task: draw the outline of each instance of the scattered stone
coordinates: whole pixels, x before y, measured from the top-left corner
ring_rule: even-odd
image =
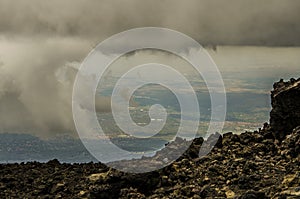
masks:
[[[235,197],[235,193],[231,190],[228,190],[224,193],[226,194],[226,198],[234,198]]]

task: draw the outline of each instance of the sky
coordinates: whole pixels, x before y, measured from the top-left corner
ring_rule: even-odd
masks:
[[[0,0],[0,31],[2,35],[9,37],[27,37],[31,38],[42,37],[78,37],[97,42],[111,35],[131,28],[147,26],[156,26],[174,29],[185,33],[203,44],[210,43],[216,44],[231,45],[299,45],[300,41],[299,35],[300,31],[299,18],[300,1],[292,0],[267,0],[263,1],[257,0],[231,0],[227,1],[209,0],[189,0],[185,1],[175,0],[154,0],[150,1],[140,0],[116,0],[112,1],[106,0],[91,0],[87,1],[81,0],[55,0],[47,2],[36,0],[30,0],[26,1],[18,0],[14,1],[6,0]]]
[[[299,63],[296,55],[300,50],[292,51],[289,47],[300,46],[300,1],[288,0],[254,0],[250,1],[242,0],[219,1],[215,0],[154,0],[150,1],[142,0],[54,0],[50,1],[30,0],[25,1],[19,0],[0,0],[0,132],[30,132],[43,137],[54,135],[61,132],[70,132],[74,135],[74,126],[71,111],[71,103],[72,87],[77,68],[90,51],[100,42],[111,35],[133,28],[149,26],[163,27],[173,29],[188,35],[203,45],[284,47],[284,51],[276,52],[285,57],[286,62],[280,62],[280,66],[286,63],[294,66]],[[238,68],[243,63],[256,63],[263,59],[266,65],[274,58],[271,51],[261,51],[260,55],[267,53],[269,58],[262,58],[255,54],[256,50],[246,51],[240,60],[230,50],[222,51],[220,47],[218,52],[211,52],[219,65]],[[98,108],[105,110],[107,105],[100,102]],[[254,62],[252,58],[259,61]]]

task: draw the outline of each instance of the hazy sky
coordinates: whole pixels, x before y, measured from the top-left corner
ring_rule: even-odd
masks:
[[[290,0],[244,0],[230,0],[226,1],[208,0],[150,0],[54,0],[50,1],[30,0],[25,1],[19,0],[0,0],[0,132],[32,132],[38,135],[50,135],[60,132],[75,132],[71,112],[71,96],[73,81],[76,72],[76,68],[82,60],[96,44],[113,34],[132,28],[148,26],[156,26],[174,29],[190,36],[202,44],[227,45],[300,46],[300,1]],[[252,50],[243,52],[243,59],[238,59],[233,51],[219,51],[219,56],[213,54],[221,66],[242,65],[247,60],[254,64],[262,60],[268,66],[268,61],[273,59],[268,50],[268,59],[260,57]],[[295,51],[284,50],[283,55],[286,62],[278,64],[295,64],[299,63],[295,57]]]
[[[0,34],[8,37],[17,36],[21,36],[33,38],[38,37],[60,37],[71,36],[83,38],[90,40],[99,41],[110,35],[130,28],[148,26],[161,26],[177,30],[189,35],[201,43],[254,45],[300,45],[300,25],[299,21],[300,15],[300,2],[293,0],[250,0],[230,0],[226,1],[214,0],[153,0],[149,1],[143,0],[92,0],[88,1],[84,0],[54,0],[50,1],[30,0],[25,1],[19,0],[0,0]]]

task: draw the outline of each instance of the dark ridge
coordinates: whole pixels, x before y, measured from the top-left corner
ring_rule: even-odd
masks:
[[[273,88],[275,89],[271,93],[272,110],[270,114],[270,125],[276,136],[280,141],[289,133],[295,128],[300,125],[300,78],[298,79],[291,78],[290,81],[284,82],[282,79],[278,82],[274,83]]]

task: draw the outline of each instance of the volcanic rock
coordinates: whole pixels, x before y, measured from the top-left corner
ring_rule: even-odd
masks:
[[[300,126],[300,78],[296,80],[292,78],[289,82],[284,82],[282,79],[278,82],[274,83],[273,88],[275,89],[271,93],[271,98],[272,110],[270,114],[270,125],[272,129],[275,133],[276,137],[281,140],[285,137],[285,135],[291,132],[295,127]]]

